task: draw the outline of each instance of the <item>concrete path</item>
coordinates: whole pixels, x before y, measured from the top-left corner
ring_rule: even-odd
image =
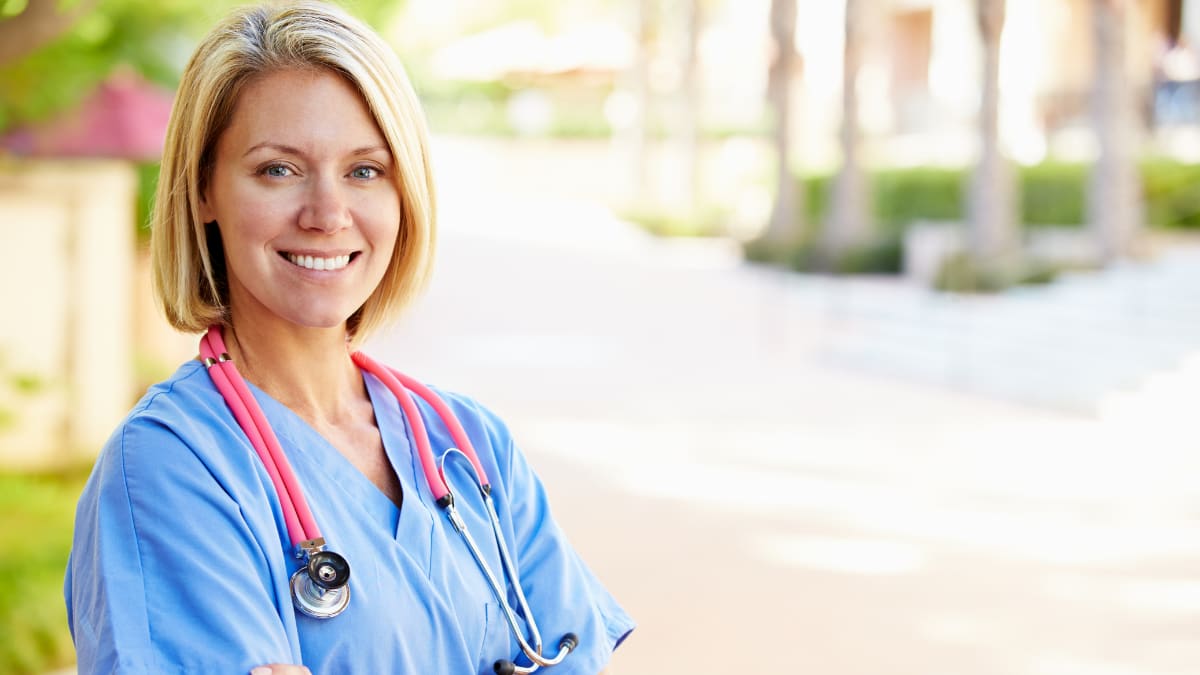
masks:
[[[1200,365],[1180,358],[1144,373],[1131,388],[1090,397],[1091,408],[1034,406],[1018,397],[983,397],[939,378],[903,378],[869,366],[870,332],[841,310],[866,303],[871,312],[890,308],[888,296],[916,291],[879,282],[801,281],[746,267],[723,244],[659,243],[617,222],[600,208],[532,195],[537,177],[496,175],[494,183],[460,180],[443,172],[443,235],[438,275],[425,300],[400,327],[369,345],[374,354],[431,382],[470,393],[505,416],[546,482],[559,516],[578,548],[641,624],[613,661],[618,674],[771,673],[971,675],[1170,675],[1195,672],[1200,658],[1200,465],[1187,405],[1200,393]],[[1026,368],[1021,350],[1000,350],[990,369]]]

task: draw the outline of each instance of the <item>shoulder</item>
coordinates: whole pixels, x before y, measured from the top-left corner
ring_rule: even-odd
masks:
[[[116,428],[98,457],[95,470],[97,474],[120,475],[126,483],[134,473],[144,482],[155,483],[180,473],[179,469],[186,467],[194,477],[227,473],[230,467],[222,466],[230,461],[229,444],[241,440],[233,434],[236,424],[226,411],[220,394],[212,387],[202,364],[193,361],[182,364],[171,377],[151,387]]]
[[[458,392],[446,390],[430,385],[430,389],[444,402],[462,426],[480,454],[491,454],[495,459],[497,465],[506,471],[511,461],[511,455],[515,451],[513,437],[508,425],[499,413],[471,396]]]
[[[426,385],[446,403],[465,428],[476,427],[490,437],[496,440],[501,440],[506,443],[511,441],[509,428],[499,414],[473,397],[459,392],[448,391],[432,385]]]
[[[183,363],[169,378],[150,387],[129,413],[122,426],[159,420],[170,423],[177,417],[189,417],[198,410],[209,408],[214,398],[219,399],[219,394],[211,385],[204,367],[200,362],[194,360]]]
[[[445,405],[466,434],[484,466],[491,477],[503,477],[510,473],[514,457],[518,452],[508,425],[498,413],[472,396],[426,383],[426,387]],[[435,409],[437,401],[426,400],[414,391],[414,396],[422,410],[422,415],[426,422],[426,426],[435,445],[450,447],[455,444],[446,424],[448,420],[442,419]]]

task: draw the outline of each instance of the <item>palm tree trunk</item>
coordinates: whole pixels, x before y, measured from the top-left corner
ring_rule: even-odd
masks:
[[[629,161],[628,172],[625,194],[632,203],[643,205],[648,201],[650,191],[647,184],[647,159],[649,151],[649,122],[651,102],[649,79],[650,47],[653,20],[650,0],[636,0],[634,11],[635,36],[636,40],[634,58],[630,74],[630,87],[633,91],[633,111],[629,126],[621,135]]]
[[[1130,255],[1133,251],[1143,218],[1136,166],[1134,96],[1129,85],[1125,62],[1124,28],[1131,8],[1128,0],[1093,0],[1093,19],[1095,66],[1092,105],[1093,120],[1099,151],[1098,157],[1090,178],[1088,199],[1089,219],[1103,259],[1109,261]]]
[[[980,157],[972,179],[969,195],[969,246],[974,257],[981,261],[993,261],[1011,252],[1016,242],[1016,236],[1013,211],[1015,198],[1012,171],[999,146],[999,64],[1000,40],[1005,19],[1005,0],[977,0],[977,14],[984,50],[984,73],[980,112]]]
[[[800,216],[803,212],[803,195],[796,189],[795,178],[791,172],[790,129],[792,89],[791,84],[795,55],[796,0],[771,0],[770,25],[773,53],[768,73],[768,99],[773,127],[773,141],[777,160],[776,183],[776,197],[769,224],[764,237],[767,243],[778,249],[785,249],[797,241],[801,231]]]
[[[678,140],[680,159],[680,190],[683,203],[691,216],[698,212],[699,160],[699,130],[700,100],[697,62],[699,35],[703,19],[702,14],[701,0],[684,0],[681,60],[682,68],[682,80],[678,104],[679,108]]]
[[[845,0],[844,50],[842,94],[842,121],[840,138],[842,155],[842,165],[832,187],[830,216],[827,222],[823,239],[824,255],[832,261],[847,250],[866,241],[870,234],[870,204],[869,193],[865,187],[860,155],[859,108],[856,82],[861,64],[864,24],[867,17],[864,0]]]

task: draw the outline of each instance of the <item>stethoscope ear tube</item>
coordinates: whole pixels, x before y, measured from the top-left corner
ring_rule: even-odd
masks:
[[[521,667],[508,660],[498,660],[493,666],[493,670],[519,674],[532,673],[539,667],[547,667],[559,664],[579,643],[576,634],[568,633],[560,639],[558,654],[552,658],[542,657],[542,637],[525,595],[503,535],[502,530],[489,487],[483,484],[477,474],[469,473],[475,482],[489,519],[503,568],[503,572],[516,596],[519,608],[528,628],[532,644],[526,640],[515,613],[508,601],[499,579],[484,558],[464,520],[458,512],[453,499],[449,499],[443,508],[447,516],[469,550],[487,581],[521,650],[533,665],[528,667]],[[468,455],[455,448],[451,448],[442,455],[438,471],[449,488],[449,481],[445,468],[447,460],[457,456],[469,460]]]

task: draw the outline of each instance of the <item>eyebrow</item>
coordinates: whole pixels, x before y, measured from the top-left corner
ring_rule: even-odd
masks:
[[[305,152],[293,146],[267,141],[255,145],[249,148],[242,156],[245,157],[256,151],[263,149],[272,149],[287,154],[304,156]],[[368,155],[377,152],[384,152],[390,154],[390,149],[384,145],[372,145],[358,148],[351,151],[348,155],[357,156]]]

